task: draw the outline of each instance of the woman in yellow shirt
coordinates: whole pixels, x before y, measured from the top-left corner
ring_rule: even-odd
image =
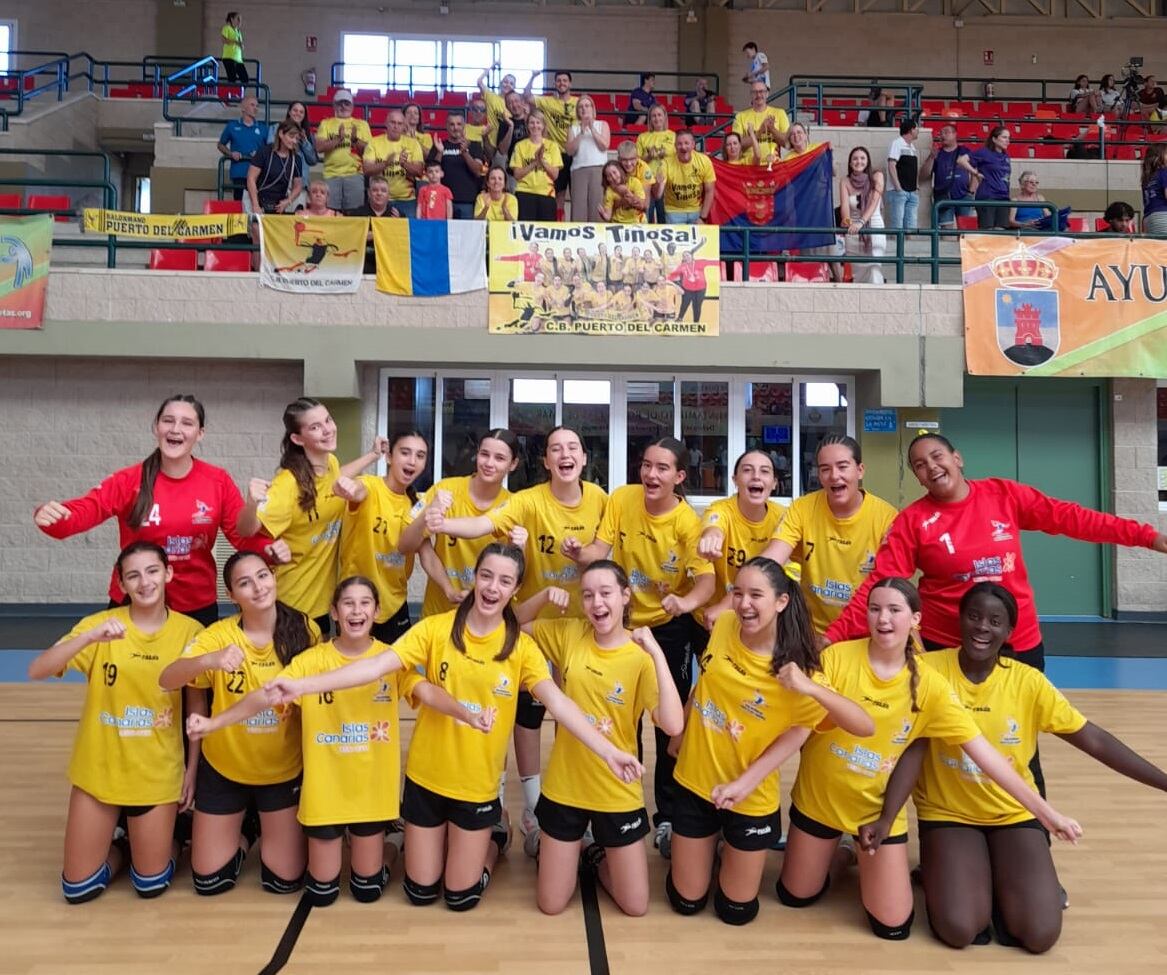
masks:
[[[636,141],[636,147],[639,158],[644,161],[650,173],[655,176],[659,173],[666,158],[675,154],[675,143],[676,133],[669,128],[667,113],[663,105],[657,104],[650,108],[647,121],[647,131],[639,134]],[[665,223],[664,215],[663,200],[655,197],[651,201],[648,210],[649,221],[653,223]]]
[[[422,108],[417,102],[408,102],[403,106],[402,110],[406,125],[404,135],[418,141],[423,151],[423,157],[427,157],[433,148],[434,144],[433,136],[422,128],[421,122],[422,118]],[[425,181],[418,179],[419,184]]]
[[[912,790],[919,821],[923,883],[931,928],[942,941],[956,948],[989,942],[993,925],[1000,944],[1018,944],[1033,954],[1048,951],[1060,937],[1064,904],[1046,836],[1032,814],[983,775],[980,768],[936,739],[918,739],[903,755],[889,781],[880,818],[859,831],[864,851],[879,848]],[[1167,792],[1167,775],[1077,711],[1040,671],[1014,661],[1008,643],[1019,614],[1015,596],[999,584],[981,581],[965,592],[960,603],[961,648],[928,653],[922,659],[945,678],[981,731],[1035,789],[1029,766],[1040,732],[1052,732],[1104,764],[1141,783]]]
[[[621,487],[614,492],[593,541],[583,546],[577,538],[566,539],[565,547],[581,566],[610,557],[622,565],[630,577],[632,592],[632,626],[649,626],[668,659],[671,678],[679,693],[690,687],[690,668],[696,624],[689,614],[706,603],[713,594],[715,585],[713,565],[696,553],[701,524],[696,513],[684,498],[683,485],[689,465],[688,451],[683,442],[667,436],[646,446],[640,465],[641,484]],[[656,728],[657,751],[654,784],[656,806],[654,843],[668,859],[672,814],[680,790],[673,778],[674,758],[668,754],[669,737]]]
[[[516,181],[515,194],[518,201],[520,220],[554,222],[556,218],[555,183],[563,164],[560,148],[554,141],[545,139],[546,120],[541,110],[533,110],[527,119],[528,137],[515,144],[510,163],[511,169]]]
[[[989,744],[939,672],[918,662],[915,632],[921,620],[921,600],[914,586],[905,579],[889,576],[870,588],[867,609],[870,638],[831,645],[822,654],[823,671],[829,685],[846,697],[861,701],[875,723],[875,735],[862,740],[840,728],[822,724],[803,748],[790,808],[791,827],[776,893],[784,905],[797,908],[812,905],[826,892],[833,872],[855,862],[853,844],[839,842],[844,834],[857,835],[860,827],[880,817],[889,775],[906,748],[919,737],[938,739],[959,749],[1054,834],[1075,843],[1082,829],[1075,821],[1061,815],[1028,786],[1007,760]],[[891,835],[870,855],[859,858],[861,898],[873,933],[883,940],[903,940],[909,937],[915,910],[908,866],[906,816],[901,812],[890,829]]]
[[[475,218],[490,221],[499,221],[514,222],[518,217],[518,202],[514,195],[506,192],[507,172],[502,166],[492,166],[486,177],[486,190],[479,194],[475,206]]]
[[[302,768],[299,715],[286,708],[267,708],[239,727],[233,727],[204,743],[197,770],[191,861],[195,893],[217,895],[234,888],[247,853],[255,841],[254,829],[243,818],[248,805],[254,802],[262,829],[261,866],[262,887],[270,893],[292,893],[300,888],[305,865],[304,837],[296,818]],[[212,718],[269,681],[298,654],[319,641],[320,630],[307,615],[277,600],[275,576],[262,558],[253,553],[237,552],[227,560],[223,572],[225,586],[240,612],[200,632],[178,659],[164,669],[157,682],[166,691],[188,686],[212,692]]]
[[[328,673],[299,678],[279,677],[269,686],[270,700],[285,702],[298,697],[362,685],[419,663],[427,680],[445,690],[472,713],[484,715],[490,730],[484,735],[431,708],[422,708],[409,748],[402,811],[406,824],[404,887],[409,900],[417,906],[435,902],[444,883],[446,904],[451,910],[466,911],[478,905],[495,863],[510,841],[510,832],[503,824],[497,789],[515,716],[518,690],[525,689],[541,700],[566,733],[573,734],[604,759],[613,774],[624,781],[636,780],[643,770],[634,756],[616,748],[554,684],[543,656],[528,635],[522,633],[511,601],[521,582],[525,565],[521,549],[492,542],[479,556],[473,592],[454,612],[424,620],[389,650]]]
[[[669,675],[667,659],[647,628],[629,629],[631,591],[625,570],[611,560],[598,560],[583,569],[580,582],[585,618],[538,619],[525,625],[559,675],[561,688],[599,731],[624,751],[634,749],[643,712],[667,735],[678,735],[683,727],[683,705]],[[650,830],[641,784],[619,782],[574,736],[556,736],[536,811],[539,826],[525,838],[524,850],[538,859],[537,903],[544,914],[561,914],[574,894],[582,852],[598,880],[625,914],[641,917],[648,910],[649,884],[646,850],[641,840]],[[567,606],[567,591],[551,587],[519,607],[520,619],[533,616],[546,605]]]
[[[675,776],[680,789],[674,813],[671,868],[666,879],[666,893],[673,908],[683,916],[699,912],[706,905],[719,839],[724,838],[714,895],[714,909],[723,922],[740,926],[753,920],[759,909],[758,893],[768,850],[781,835],[778,766],[804,744],[814,727],[827,717],[861,737],[872,733],[875,725],[860,706],[824,686],[814,634],[799,590],[775,561],[756,557],[742,565],[733,593],[733,610],[718,617],[707,651],[699,658],[700,674],[690,697],[684,734],[669,746],[680,744]]]
[[[304,777],[298,816],[308,838],[308,862],[304,888],[313,906],[329,906],[338,897],[344,835],[348,833],[350,849],[350,892],[357,902],[368,903],[378,900],[387,884],[393,859],[400,850],[404,836],[391,825],[399,815],[400,747],[398,703],[403,694],[482,731],[490,730],[482,714],[473,715],[444,691],[412,672],[399,671],[384,679],[347,690],[302,696],[295,702],[301,713]],[[277,675],[293,679],[333,671],[350,662],[383,653],[388,647],[370,633],[379,610],[377,588],[370,579],[355,575],[340,582],[333,596],[331,611],[339,636],[299,654]],[[267,707],[267,692],[261,687],[213,718],[192,714],[187,731],[193,740],[252,717]],[[392,852],[389,863],[385,862],[387,841]]]
[[[135,541],[122,550],[116,562],[116,579],[131,602],[86,617],[30,663],[28,677],[39,681],[74,669],[86,677],[88,684],[68,772],[71,785],[61,881],[63,895],[70,904],[83,903],[100,895],[127,862],[133,887],[140,897],[157,897],[170,886],[178,853],[173,833],[177,813],[191,806],[199,748],[192,744],[185,773],[181,732],[182,696],[177,689],[165,692],[158,687],[158,675],[202,629],[196,621],[166,608],[166,586],[174,574],[163,548],[151,542]],[[127,837],[110,842],[122,812],[127,818]]]
[[[340,532],[345,500],[334,495],[331,487],[342,471],[336,458],[337,427],[327,408],[315,399],[303,397],[286,406],[283,416],[284,431],[278,472],[271,481],[255,478],[249,482],[248,503],[238,517],[240,533],[251,536],[261,529],[273,539],[283,540],[291,551],[291,559],[276,569],[282,600],[313,618],[321,632],[329,632],[329,599],[337,578]]]
[[[242,15],[237,11],[231,11],[226,14],[225,24],[221,29],[222,48],[221,59],[227,75],[227,84],[239,83],[245,87],[249,82],[249,76],[244,61],[244,40],[241,28],[242,24]]]

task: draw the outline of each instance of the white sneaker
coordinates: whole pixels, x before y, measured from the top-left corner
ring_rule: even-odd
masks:
[[[537,859],[540,846],[541,836],[541,829],[536,822],[531,830],[524,832],[523,845],[523,852],[530,858]]]
[[[671,859],[671,841],[673,830],[671,822],[667,821],[662,821],[657,826],[655,830],[653,845],[660,851],[661,856],[665,859]]]
[[[528,835],[539,828],[538,820],[533,811],[524,807],[520,820],[520,831],[525,838]]]

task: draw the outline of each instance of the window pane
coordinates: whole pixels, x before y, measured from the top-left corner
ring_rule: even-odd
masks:
[[[393,87],[397,89],[423,89],[436,90],[438,86],[437,42],[429,40],[398,40],[393,43]]]
[[[424,434],[431,448],[425,472],[416,479],[414,486],[419,493],[432,486],[434,465],[432,446],[434,441],[435,419],[435,382],[432,378],[392,377],[387,380],[386,396],[387,408],[387,425],[382,434],[391,438],[395,433],[415,430]]]
[[[388,35],[362,34],[344,34],[342,40],[343,80],[344,86],[352,88],[374,88],[385,89],[388,85],[389,39]]]
[[[686,381],[681,383],[681,438],[689,449],[690,465],[686,487],[690,495],[724,495],[728,493],[726,476],[728,445],[728,382],[696,382]]]
[[[611,385],[609,380],[569,380],[563,382],[562,424],[580,432],[588,460],[583,478],[597,483],[605,490],[609,490],[609,425]]]
[[[1160,502],[1167,502],[1167,387],[1159,387],[1157,391],[1158,452],[1157,460],[1158,464],[1158,484],[1159,488],[1158,497]]]
[[[627,484],[640,484],[639,469],[643,453],[647,445],[663,437],[674,435],[674,385],[672,381],[661,382],[651,381],[628,381],[627,386],[627,418],[626,431],[627,453]]]
[[[508,407],[508,426],[520,441],[519,464],[507,481],[509,490],[514,491],[539,483],[546,478],[543,460],[546,435],[555,425],[557,390],[557,381],[553,379],[511,379]]]
[[[515,74],[518,89],[522,90],[533,73],[542,71],[545,66],[545,46],[542,40],[530,40],[504,39],[498,42],[502,74]]]
[[[447,87],[454,90],[477,91],[477,80],[483,70],[487,69],[492,65],[494,58],[494,46],[491,42],[453,41],[447,45]]]
[[[0,25],[0,72],[8,72],[10,64],[10,58],[9,53],[12,48],[12,34],[10,25]]]
[[[820,488],[815,461],[815,453],[821,440],[829,434],[845,435],[847,431],[848,397],[847,383],[801,383],[800,388],[800,420],[799,453],[802,466],[801,491],[805,493]]]
[[[490,429],[491,390],[489,379],[445,378],[443,382],[442,425],[442,459],[439,477],[472,475],[477,467],[475,461],[479,439]]]
[[[771,457],[778,482],[777,495],[788,497],[792,494],[791,454],[792,440],[792,383],[747,383],[745,387],[745,450],[762,450]]]

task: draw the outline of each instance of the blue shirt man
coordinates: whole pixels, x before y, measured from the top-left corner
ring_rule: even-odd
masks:
[[[254,96],[246,96],[240,103],[241,118],[228,123],[221,134],[217,147],[220,154],[231,159],[229,174],[234,186],[234,199],[242,200],[248,171],[253,155],[267,142],[267,130],[265,126],[257,122],[258,103]]]

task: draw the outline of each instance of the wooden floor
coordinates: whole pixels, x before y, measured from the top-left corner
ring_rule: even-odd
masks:
[[[531,973],[755,973],[964,972],[1155,973],[1167,972],[1167,854],[1161,837],[1167,796],[1122,779],[1059,741],[1046,738],[1041,749],[1054,803],[1083,823],[1086,837],[1078,847],[1055,846],[1056,863],[1072,904],[1059,945],[1040,959],[994,945],[953,952],[932,939],[918,902],[916,928],[908,943],[884,943],[871,936],[859,904],[854,876],[836,887],[821,905],[799,912],[780,907],[772,892],[781,856],[775,852],[766,872],[759,919],[745,928],[726,927],[711,911],[684,920],[671,912],[663,894],[664,862],[651,853],[654,898],[647,918],[627,919],[600,893],[605,957],[590,958],[579,899],[559,918],[544,918],[534,905],[535,866],[516,847],[500,865],[482,906],[468,915],[453,915],[440,904],[423,910],[407,905],[400,890],[400,866],[380,904],[357,905],[346,892],[333,907],[310,911],[283,971],[289,973]],[[224,896],[203,900],[192,893],[188,868],[182,863],[174,887],[159,900],[140,902],[123,876],[97,901],[77,908],[64,905],[59,889],[60,847],[68,788],[64,775],[80,700],[79,685],[0,685],[0,972],[10,975],[57,975],[65,971],[127,975],[258,972],[268,966],[296,910],[298,898],[268,896],[259,890],[257,864],[249,861],[238,889]],[[1075,692],[1069,696],[1087,714],[1161,765],[1167,764],[1167,693]],[[517,787],[511,787],[510,809],[519,809]],[[784,769],[787,785],[795,769]]]

